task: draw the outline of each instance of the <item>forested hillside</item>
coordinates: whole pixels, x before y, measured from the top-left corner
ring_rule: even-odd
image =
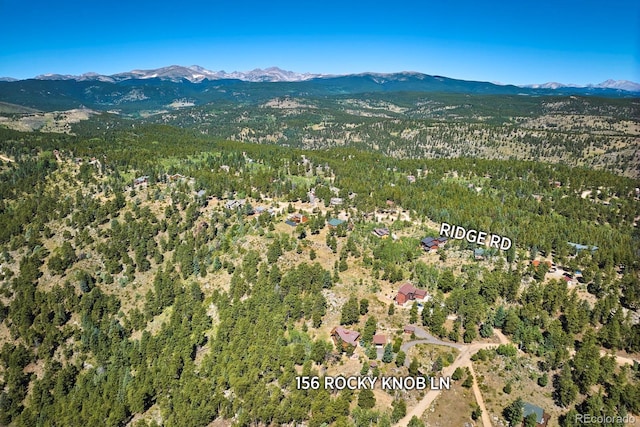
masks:
[[[239,141],[308,149],[347,147],[377,152],[396,158],[443,158],[476,157],[487,159],[540,161],[601,169],[638,179],[640,168],[640,103],[636,92],[571,92],[503,86],[408,73],[389,75],[362,75],[315,79],[297,82],[248,82],[236,80],[168,81],[159,79],[127,80],[116,82],[61,80],[29,80],[0,83],[0,125],[21,131],[76,132],[91,138],[121,126],[132,129],[139,124],[165,124],[191,130],[195,134]]]
[[[470,148],[460,148],[453,159],[429,159],[413,144],[405,145],[403,159],[358,150],[377,140],[384,154],[394,150],[377,131],[402,134],[408,116],[423,114],[415,126],[456,127],[456,122],[425,119],[425,110],[403,111],[404,118],[365,118],[354,124],[371,138],[361,143],[312,144],[298,134],[316,120],[326,134],[339,120],[345,133],[350,120],[301,112],[275,119],[268,106],[225,113],[213,106],[140,121],[104,115],[73,125],[71,134],[0,130],[0,425],[305,425],[388,425],[399,422],[425,397],[418,390],[301,390],[299,376],[436,376],[457,362],[457,354],[440,346],[407,348],[418,336],[404,332],[410,323],[458,349],[479,348],[472,358],[477,374],[461,369],[452,376],[456,388],[479,384],[487,404],[473,400],[459,413],[465,423],[478,419],[483,409],[503,422],[522,419],[521,398],[532,399],[553,417],[550,425],[575,426],[575,414],[618,416],[640,415],[640,387],[637,354],[640,350],[640,282],[639,181],[603,170],[533,161],[551,154],[504,160],[483,159]],[[503,252],[453,238],[436,251],[424,251],[420,240],[437,235],[442,222],[509,237],[514,245]],[[476,118],[460,127],[462,133],[516,132],[522,121],[500,126]],[[425,290],[430,298],[402,307],[393,298],[404,282]],[[618,109],[611,130],[629,150],[637,138]],[[260,144],[225,141],[212,136],[258,138],[258,116],[266,134],[278,133],[297,147],[282,147],[282,138],[259,140]],[[540,130],[540,138],[574,136],[566,151],[579,144],[581,130]],[[362,334],[354,347],[331,337],[339,325]],[[233,120],[223,119],[225,114],[244,117],[255,132],[231,136]],[[583,142],[596,151],[601,136],[588,136]],[[388,344],[376,349],[373,334],[385,334]],[[456,400],[446,389],[440,400]],[[616,168],[630,170],[619,156]],[[418,416],[411,425],[431,422]],[[190,116],[195,123],[174,125]],[[527,127],[539,126],[532,116]]]

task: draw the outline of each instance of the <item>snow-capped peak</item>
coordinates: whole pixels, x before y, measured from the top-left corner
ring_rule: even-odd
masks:
[[[567,84],[555,82],[549,82],[541,84],[534,84],[524,85],[523,87],[538,89],[547,89],[576,88],[586,88],[609,89],[613,89],[634,92],[640,92],[640,84],[626,80],[614,80],[610,79],[598,84],[589,84],[583,85],[571,84]]]
[[[264,69],[256,69],[244,72],[235,71],[228,73],[224,71],[212,71],[197,65],[192,65],[187,67],[175,65],[155,69],[143,70],[138,69],[106,76],[91,72],[80,76],[53,74],[40,75],[34,78],[44,80],[92,80],[112,82],[133,79],[147,79],[156,78],[178,82],[185,80],[195,83],[205,80],[232,79],[254,82],[290,82],[301,81],[324,76],[323,74],[298,73],[281,69],[277,67],[271,67]]]
[[[627,91],[640,92],[640,84],[626,80],[615,80],[609,79],[593,87],[604,88],[618,89]]]

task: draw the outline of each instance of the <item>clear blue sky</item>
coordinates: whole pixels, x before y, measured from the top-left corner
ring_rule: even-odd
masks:
[[[333,1],[310,2],[302,1],[170,1],[84,1],[0,0],[0,76],[27,78],[46,73],[77,74],[92,71],[104,74],[172,65],[200,65],[211,70],[240,71],[273,66],[300,72],[340,74],[370,71],[382,72],[415,71],[464,79],[520,84],[554,81],[565,83],[597,83],[610,78],[640,82],[640,0],[628,0],[488,1]]]

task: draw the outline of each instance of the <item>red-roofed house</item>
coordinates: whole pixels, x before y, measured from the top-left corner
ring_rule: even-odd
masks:
[[[385,335],[381,334],[377,334],[373,336],[373,342],[375,346],[380,348],[385,346],[387,342],[387,339]]]
[[[411,300],[422,300],[426,298],[427,294],[427,290],[418,289],[409,283],[405,283],[405,284],[401,286],[395,299],[398,305],[402,305]]]
[[[339,326],[332,329],[331,334],[332,338],[333,337],[335,345],[338,346],[340,342],[343,349],[350,345],[357,346],[357,341],[360,335],[357,331],[351,331]]]

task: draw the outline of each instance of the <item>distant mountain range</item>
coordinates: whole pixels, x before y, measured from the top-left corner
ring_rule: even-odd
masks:
[[[155,78],[177,82],[187,80],[193,83],[197,83],[207,80],[233,79],[251,82],[293,82],[302,81],[325,76],[321,74],[299,73],[283,70],[277,67],[272,67],[264,69],[256,69],[245,72],[236,71],[228,73],[224,71],[211,71],[196,65],[187,67],[176,65],[149,70],[136,70],[110,75],[102,75],[95,73],[86,73],[79,76],[54,74],[37,75],[34,79],[43,80],[65,80],[88,81],[117,82],[134,79],[150,79]]]
[[[589,84],[584,86],[572,84],[566,84],[554,82],[550,82],[542,84],[534,84],[526,85],[522,86],[535,89],[551,89],[574,88],[585,88],[608,89],[614,89],[632,92],[640,92],[640,84],[626,80],[614,80],[610,79],[598,84]]]
[[[527,87],[461,80],[415,72],[386,73],[367,73],[336,76],[285,71],[275,67],[244,72],[213,72],[198,66],[171,66],[152,70],[139,70],[107,76],[94,73],[87,73],[80,76],[49,74],[26,80],[5,79],[0,82],[0,102],[22,107],[44,111],[60,111],[81,108],[88,108],[100,111],[112,110],[135,115],[142,111],[157,111],[189,105],[195,106],[223,102],[250,104],[260,104],[279,97],[318,98],[356,96],[379,93],[444,93],[472,95],[545,96],[561,96],[576,95],[614,98],[627,97],[640,97],[640,85],[631,82],[609,81],[586,87],[568,86],[552,83]]]
[[[244,72],[236,71],[231,72],[219,71],[211,71],[197,65],[187,66],[171,65],[171,66],[148,70],[137,70],[109,75],[104,75],[91,72],[80,75],[42,74],[33,78],[37,80],[58,80],[97,81],[115,83],[127,80],[133,80],[158,79],[179,82],[186,80],[192,83],[197,83],[207,80],[213,81],[231,79],[249,82],[297,82],[320,78],[332,78],[354,76],[372,76],[388,80],[397,75],[413,75],[417,76],[426,74],[408,72],[384,74],[380,73],[365,73],[339,76],[323,74],[301,73],[284,70],[277,67],[271,67],[264,69],[256,69]],[[626,80],[614,80],[610,79],[598,84],[578,85],[553,82],[538,84],[521,85],[517,87],[535,89],[610,89],[631,92],[640,92],[640,84]],[[0,81],[18,81],[10,77],[2,77]]]

